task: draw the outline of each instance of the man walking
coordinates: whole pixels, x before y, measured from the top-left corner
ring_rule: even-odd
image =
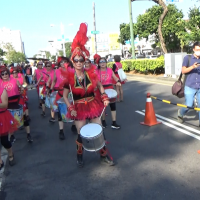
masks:
[[[192,55],[188,55],[184,58],[182,66],[182,73],[186,75],[185,87],[184,88],[185,101],[185,105],[191,107],[193,106],[194,98],[195,94],[197,95],[198,105],[199,108],[200,106],[200,42],[196,42],[193,44],[193,48],[194,54]],[[187,113],[188,109],[186,108],[182,108],[178,110],[178,121],[181,123],[183,123],[183,116]],[[200,111],[199,113],[199,121],[200,119]],[[199,125],[200,127],[200,122]]]

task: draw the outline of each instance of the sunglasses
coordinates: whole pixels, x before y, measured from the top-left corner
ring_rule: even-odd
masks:
[[[8,73],[6,71],[5,73],[1,73],[1,76],[8,75]]]
[[[88,61],[85,61],[85,64],[90,64],[92,62]]]
[[[37,64],[40,65],[44,65],[42,64]]]
[[[46,67],[51,67],[51,65],[47,65]]]
[[[106,63],[106,61],[105,60],[101,60],[101,61],[98,62],[100,63]]]
[[[79,63],[77,62],[83,63],[85,61],[82,57],[81,59],[76,59],[72,60],[75,62],[73,63]]]
[[[13,72],[13,74],[17,74],[17,72]]]

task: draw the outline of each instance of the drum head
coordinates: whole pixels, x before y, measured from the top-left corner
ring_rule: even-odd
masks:
[[[113,89],[105,89],[105,92],[108,96],[108,98],[113,98],[117,97],[117,92]]]
[[[102,132],[102,126],[98,124],[94,123],[90,123],[85,125],[81,128],[80,132],[81,136],[85,138],[92,138],[98,135]]]

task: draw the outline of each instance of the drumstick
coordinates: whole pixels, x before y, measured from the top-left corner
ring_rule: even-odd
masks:
[[[74,106],[74,103],[73,94],[71,89],[71,85],[69,84],[70,89],[72,97],[73,104]]]
[[[101,119],[101,118],[106,107],[104,105],[104,108],[99,118],[100,121]]]
[[[43,73],[48,76],[50,75],[44,72],[41,73]]]

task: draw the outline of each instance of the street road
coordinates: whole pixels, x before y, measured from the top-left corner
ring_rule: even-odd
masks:
[[[140,125],[144,118],[144,112],[146,100],[146,93],[150,92],[153,96],[179,103],[184,103],[184,99],[179,99],[171,95],[171,86],[137,81],[131,81],[124,85],[124,103],[117,103],[117,122],[122,126],[121,130],[113,130],[110,128],[111,120],[109,108],[107,111],[107,124],[110,126],[105,129],[109,150],[116,163],[116,166],[110,167],[100,163],[99,154],[93,153],[85,152],[84,157],[84,168],[77,168],[76,163],[76,144],[75,146],[76,135],[70,131],[71,124],[65,124],[65,129],[66,141],[60,141],[58,137],[58,124],[49,124],[49,110],[44,119],[40,115],[41,110],[38,107],[37,95],[35,90],[29,90],[31,126],[31,132],[34,140],[33,144],[27,144],[25,130],[18,131],[15,135],[17,139],[13,146],[17,163],[15,166],[11,167],[6,164],[3,179],[0,196],[0,200],[91,200],[95,199],[100,200],[131,200],[136,199],[143,200],[161,200],[186,199],[199,200],[200,196],[200,156],[197,152],[200,148],[200,131],[198,125],[198,117],[194,111],[189,112],[184,125],[177,124],[177,107],[154,100],[153,101],[155,112],[159,115],[158,119],[163,121],[163,124],[151,127],[144,126]]]

